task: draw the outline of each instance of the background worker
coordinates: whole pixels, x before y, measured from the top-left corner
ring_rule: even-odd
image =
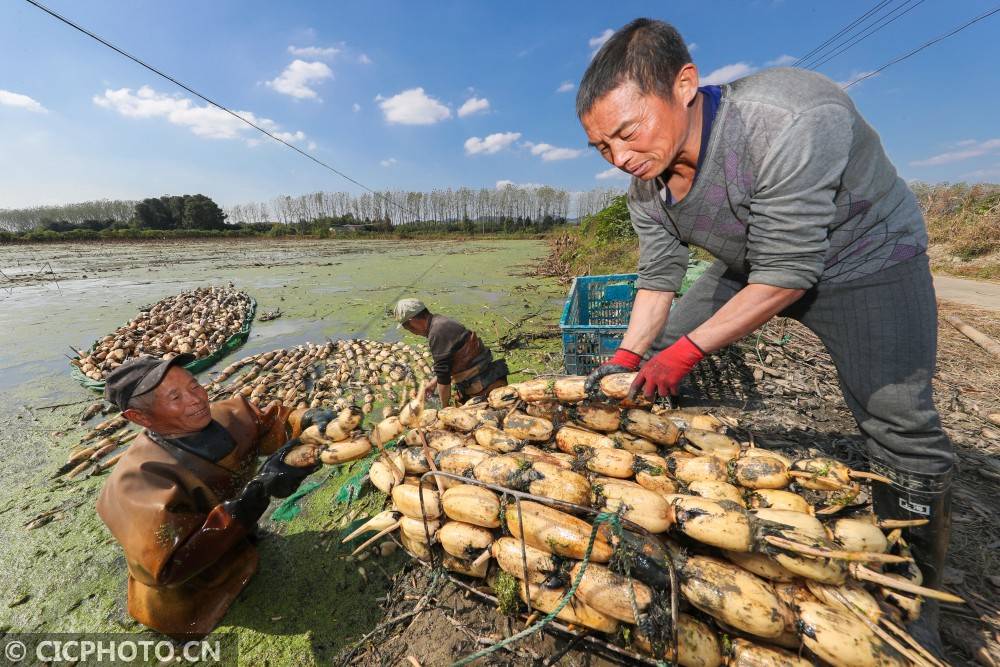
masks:
[[[632,388],[649,396],[675,394],[682,379],[702,357],[740,339],[779,314],[797,319],[819,336],[836,364],[845,399],[863,433],[872,470],[893,480],[891,485],[873,483],[874,509],[881,518],[928,518],[928,525],[909,530],[909,540],[926,585],[940,586],[949,538],[950,487],[955,457],[932,400],[937,328],[935,297],[926,254],[927,234],[915,197],[895,171],[875,133],[839,86],[819,74],[797,69],[771,69],[719,86],[699,87],[698,72],[679,33],[667,23],[640,18],[614,33],[592,60],[579,87],[576,110],[591,144],[612,164],[633,175],[627,197],[632,223],[639,237],[638,291],[622,345],[610,361],[593,372],[590,385],[606,373],[640,370]],[[710,251],[718,260],[669,312],[687,266],[689,242]],[[928,605],[914,636],[940,651],[935,605]]]
[[[428,392],[436,390],[443,406],[450,405],[453,383],[459,402],[464,402],[474,397],[487,395],[492,389],[507,385],[508,368],[504,360],[494,360],[491,351],[484,345],[476,334],[457,322],[442,315],[432,314],[419,299],[407,298],[398,301],[394,309],[394,316],[400,326],[410,332],[427,338],[434,363],[433,368],[434,379],[428,387]]]
[[[131,616],[146,626],[179,640],[196,639],[212,631],[258,568],[258,554],[252,542],[258,520],[267,509],[271,497],[288,497],[318,465],[298,469],[282,463],[281,457],[297,440],[286,442],[286,419],[290,411],[275,402],[262,412],[241,397],[210,403],[206,391],[182,365],[195,359],[193,355],[181,354],[167,360],[144,356],[121,365],[106,378],[105,396],[131,421],[147,429],[134,440],[103,487],[97,505],[98,514],[124,549],[128,572],[128,610]],[[258,455],[275,453],[269,458],[258,471]]]

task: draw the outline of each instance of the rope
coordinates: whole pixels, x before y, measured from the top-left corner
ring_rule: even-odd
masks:
[[[451,667],[462,667],[482,658],[490,655],[513,643],[539,632],[555,618],[570,601],[581,583],[584,574],[588,566],[599,527],[604,523],[610,523],[616,532],[623,530],[617,513],[603,512],[594,519],[593,527],[579,572],[565,595],[554,609],[534,625],[504,639],[484,649],[460,659],[451,665]]]

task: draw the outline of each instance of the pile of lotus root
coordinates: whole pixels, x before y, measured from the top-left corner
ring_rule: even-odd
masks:
[[[91,350],[72,360],[84,375],[95,381],[103,381],[110,372],[130,358],[146,355],[161,357],[190,352],[200,358],[207,357],[222,347],[229,338],[241,330],[252,309],[252,301],[248,293],[229,287],[213,287],[196,288],[164,299],[143,310],[137,317],[95,342]]]
[[[358,339],[331,341],[321,344],[307,343],[290,348],[282,348],[246,356],[228,365],[205,386],[212,401],[241,395],[261,408],[275,400],[294,408],[327,407],[337,411],[357,405],[363,415],[370,414],[376,403],[395,402],[416,395],[417,384],[431,375],[431,354],[424,346]],[[73,478],[89,470],[93,474],[100,474],[115,465],[138,432],[121,415],[115,415],[96,424],[81,439],[58,474]],[[101,413],[118,412],[102,400],[94,403],[83,412],[80,422],[86,422]]]
[[[920,615],[924,597],[961,603],[954,595],[925,588],[906,543],[906,529],[921,522],[881,520],[864,507],[860,484],[888,482],[828,458],[800,458],[745,443],[728,434],[727,422],[711,415],[671,409],[626,397],[635,374],[605,376],[598,392],[586,393],[584,376],[536,379],[492,391],[487,399],[437,410],[426,407],[422,390],[365,434],[359,409],[309,409],[293,427],[300,444],[290,451],[286,462],[339,464],[379,452],[368,473],[373,485],[390,496],[392,505],[345,539],[378,530],[358,551],[393,532],[412,557],[437,563],[458,574],[495,583],[498,577],[516,577],[521,600],[533,610],[549,613],[568,597],[557,617],[564,623],[598,632],[637,651],[687,666],[828,664],[850,666],[941,665],[902,629]],[[598,510],[617,519],[594,526]],[[671,614],[672,591],[680,612]],[[670,590],[671,569],[679,590]]]

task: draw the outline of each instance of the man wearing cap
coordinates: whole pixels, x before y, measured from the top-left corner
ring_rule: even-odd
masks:
[[[183,366],[195,357],[183,353],[167,360],[144,356],[125,363],[113,371],[106,380],[105,395],[127,419],[145,428],[129,447],[103,487],[96,507],[99,515],[124,549],[128,570],[128,612],[142,624],[179,640],[201,638],[213,629],[258,568],[258,554],[252,543],[257,522],[269,505],[270,497],[288,497],[317,466],[297,469],[282,462],[282,457],[297,440],[287,441],[286,422],[290,411],[276,402],[261,411],[240,396],[210,404],[206,391]],[[258,455],[273,454],[257,471]]]
[[[443,406],[449,406],[451,399],[451,387],[454,383],[459,402],[463,402],[475,397],[484,396],[494,389],[506,385],[508,370],[504,360],[494,360],[491,351],[483,345],[478,336],[459,323],[442,315],[432,314],[420,300],[412,298],[398,300],[393,314],[401,327],[414,334],[426,337],[434,361],[433,370],[435,378],[428,387],[428,391],[437,390]]]
[[[881,518],[926,519],[926,525],[909,529],[907,538],[927,585],[941,585],[949,539],[951,483],[956,457],[934,406],[931,383],[936,359],[936,304],[927,255],[927,232],[917,201],[890,161],[876,133],[840,86],[817,73],[791,68],[773,68],[721,85],[700,85],[698,71],[679,32],[662,21],[638,18],[611,36],[591,61],[578,89],[576,110],[590,142],[607,161],[632,176],[627,201],[639,248],[637,295],[620,349],[587,380],[590,387],[609,372],[639,371],[631,389],[647,396],[676,394],[680,382],[704,356],[735,342],[778,315],[794,318],[817,334],[833,358],[846,401],[863,435],[871,469],[892,481],[873,485],[873,507]],[[718,259],[670,311],[687,265],[689,243],[709,251]],[[926,604],[920,627],[910,631],[939,651],[934,604]]]

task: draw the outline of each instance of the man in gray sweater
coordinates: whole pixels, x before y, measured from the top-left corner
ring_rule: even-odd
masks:
[[[608,373],[640,370],[632,389],[648,396],[675,394],[682,379],[703,357],[747,335],[778,314],[796,319],[819,335],[837,367],[844,396],[863,433],[872,470],[892,479],[892,485],[873,484],[875,510],[881,517],[929,519],[928,525],[910,530],[910,541],[927,586],[940,586],[949,538],[950,485],[955,458],[933,403],[931,386],[936,354],[936,305],[926,254],[927,234],[916,200],[887,158],[878,136],[839,87],[821,75],[798,69],[771,69],[724,85],[699,87],[698,72],[679,33],[667,23],[640,18],[616,32],[594,57],[581,82],[576,109],[590,142],[609,162],[632,175],[627,201],[640,246],[638,290],[627,331],[615,356],[591,374],[590,385]],[[670,311],[687,265],[689,243],[711,252],[718,260]],[[927,609],[923,626],[914,629],[924,643],[939,646],[935,609]]]

